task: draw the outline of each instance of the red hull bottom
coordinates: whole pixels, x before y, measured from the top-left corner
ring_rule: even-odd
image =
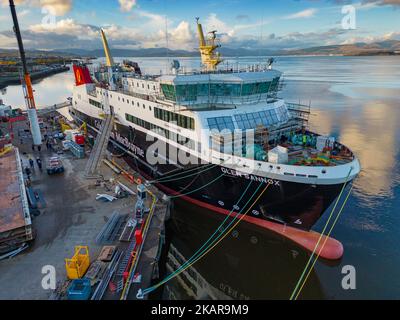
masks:
[[[250,223],[269,230],[290,240],[305,249],[311,252],[319,253],[320,257],[329,260],[338,260],[343,256],[344,250],[342,243],[335,239],[330,237],[323,236],[319,233],[314,231],[306,231],[274,222],[248,216],[239,215],[239,218],[243,217],[243,221]],[[214,206],[204,202],[183,195],[181,198],[182,199],[196,205],[224,215],[231,215],[235,214],[228,210]],[[165,186],[159,185],[159,188],[172,195],[180,195],[177,192],[172,190]]]

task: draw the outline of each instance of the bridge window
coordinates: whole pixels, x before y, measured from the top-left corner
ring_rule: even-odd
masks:
[[[154,110],[154,114],[155,118],[168,122],[173,122],[177,124],[179,126],[186,129],[194,130],[195,128],[195,122],[193,118],[182,115],[169,111],[162,109],[156,108],[155,106]]]
[[[102,104],[94,100],[90,99],[89,98],[89,103],[94,106],[98,108],[99,108],[103,107],[100,105]]]
[[[176,95],[175,86],[167,84],[161,84],[161,88],[165,97],[167,100],[176,101]]]
[[[210,130],[217,129],[215,130],[221,131],[225,130],[229,130],[233,132],[235,129],[235,127],[231,117],[217,117],[215,118],[209,118],[207,119]]]
[[[281,121],[285,121],[287,120],[282,120],[283,116],[282,116],[281,120],[278,119],[278,115],[276,110],[267,110],[258,112],[235,115],[235,119],[239,128],[243,130],[255,129],[258,126],[263,126],[268,127],[276,124]]]
[[[149,122],[136,117],[129,114],[125,114],[125,116],[126,120],[139,126],[148,130],[150,130],[157,134],[158,134],[165,137],[170,140],[178,143],[179,144],[183,145],[193,150],[196,150],[196,145],[195,141],[189,138],[168,130],[160,127]]]

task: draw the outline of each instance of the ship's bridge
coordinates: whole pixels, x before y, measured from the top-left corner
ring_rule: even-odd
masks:
[[[161,90],[165,99],[183,106],[190,107],[194,109],[201,109],[236,108],[236,105],[250,103],[275,97],[278,90],[280,77],[282,73],[275,70],[266,70],[259,72],[224,72],[189,74],[166,75],[159,78]]]

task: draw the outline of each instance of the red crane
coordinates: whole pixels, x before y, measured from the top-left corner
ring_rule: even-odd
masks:
[[[42,145],[42,139],[38,119],[34,97],[32,84],[30,75],[27,66],[24,48],[15,7],[14,0],[9,0],[9,3],[14,26],[14,31],[17,39],[20,56],[22,65],[23,73],[23,79],[21,79],[22,84],[24,92],[28,115],[30,122],[31,131],[34,145]]]

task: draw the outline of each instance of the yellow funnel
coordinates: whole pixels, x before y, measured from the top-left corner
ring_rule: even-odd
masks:
[[[106,36],[103,29],[101,29],[101,33],[104,50],[106,57],[106,63],[107,67],[111,67],[115,64],[114,63],[112,56],[110,52],[110,50]]]

